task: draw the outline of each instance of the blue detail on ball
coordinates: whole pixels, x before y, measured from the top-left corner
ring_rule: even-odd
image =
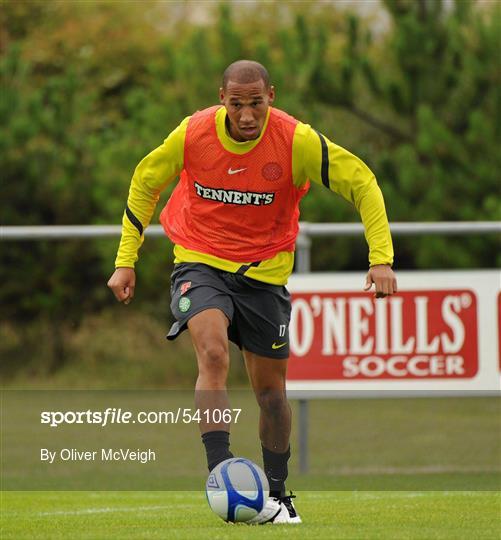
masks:
[[[228,502],[227,521],[234,521],[236,508],[240,505],[244,505],[255,510],[259,513],[262,509],[264,504],[263,497],[263,487],[260,476],[253,466],[253,463],[248,460],[240,458],[237,458],[228,463],[224,464],[221,469],[221,473],[225,487],[227,492]],[[257,488],[257,497],[254,499],[249,498],[237,492],[234,488],[228,474],[228,467],[235,463],[241,463],[247,466],[252,472]]]
[[[209,477],[206,484],[207,488],[212,488],[219,489],[220,486],[219,485],[217,481],[216,476],[213,472],[209,476]]]

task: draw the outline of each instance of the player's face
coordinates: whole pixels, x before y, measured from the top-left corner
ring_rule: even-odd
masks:
[[[220,98],[221,102],[226,108],[229,121],[229,129],[231,137],[238,141],[245,141],[257,139],[260,135],[265,122],[268,108],[273,102],[274,98],[274,90],[273,86],[267,89],[264,82],[261,78],[259,81],[245,84],[239,83],[229,80],[226,89],[220,88]]]

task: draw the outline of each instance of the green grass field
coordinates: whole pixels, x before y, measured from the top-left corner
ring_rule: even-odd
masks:
[[[498,492],[428,492],[422,491],[380,492],[310,492],[298,492],[297,505],[305,522],[301,525],[277,525],[255,526],[226,524],[209,511],[204,494],[199,492],[5,492],[2,498],[2,539],[187,539],[245,539],[249,538],[328,539],[466,539],[499,539],[501,499]]]

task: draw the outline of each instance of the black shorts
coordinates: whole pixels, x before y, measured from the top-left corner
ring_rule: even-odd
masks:
[[[167,336],[168,340],[173,340],[186,329],[188,320],[198,313],[210,308],[217,308],[224,312],[230,322],[228,329],[228,338],[241,348],[262,356],[281,359],[289,357],[289,327],[291,308],[290,295],[285,286],[278,286],[261,282],[239,274],[224,271],[199,263],[183,263],[175,265],[171,278],[171,309],[176,321],[172,326]]]

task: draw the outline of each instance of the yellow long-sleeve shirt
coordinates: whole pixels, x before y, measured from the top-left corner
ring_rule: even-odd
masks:
[[[299,122],[295,129],[292,150],[292,167],[293,183],[300,188],[308,180],[324,185],[353,204],[361,215],[369,248],[369,265],[393,264],[393,248],[383,198],[373,173],[360,159],[341,147],[333,143],[306,124]],[[186,117],[180,124],[165,140],[163,144],[154,150],[141,161],[134,172],[122,224],[122,235],[115,263],[116,267],[133,267],[138,258],[138,251],[144,239],[144,230],[149,224],[161,191],[179,175],[184,165],[184,145],[187,127],[190,117]],[[258,266],[250,266],[245,275],[257,280],[278,285],[286,284],[293,267],[294,254],[290,252],[280,252],[272,258],[261,262]],[[226,110],[221,106],[215,114],[217,136],[226,150],[236,154],[244,154],[250,151],[258,144],[266,130],[269,117],[269,111],[260,137],[252,141],[238,142],[231,138],[226,129]],[[230,272],[236,272],[244,263],[226,260],[210,255],[186,249],[177,244],[174,248],[175,262],[200,262]]]

